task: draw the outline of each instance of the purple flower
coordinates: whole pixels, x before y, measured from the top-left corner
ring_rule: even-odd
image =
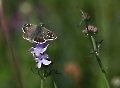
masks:
[[[42,63],[44,65],[48,65],[52,63],[51,61],[47,60],[49,58],[47,54],[44,54],[44,53],[46,50],[49,44],[50,43],[46,42],[42,44],[35,44],[34,47],[33,47],[29,50],[33,56],[35,61],[37,62],[37,67],[40,68],[41,68]]]
[[[40,68],[41,68],[41,66],[42,64],[47,65],[51,64],[51,61],[47,60],[48,56],[47,54],[40,54],[39,57],[35,58],[35,60],[37,63],[37,67]]]
[[[47,54],[39,54],[39,56],[37,56],[34,54],[33,56],[35,61],[38,62],[43,59],[45,59],[49,58]]]
[[[50,43],[46,42],[42,44],[36,44],[30,49],[31,53],[37,55],[35,56],[39,56],[40,53],[44,53],[46,50],[49,44]]]

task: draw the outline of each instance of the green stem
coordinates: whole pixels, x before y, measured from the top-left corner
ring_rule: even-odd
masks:
[[[99,52],[98,51],[93,53],[95,54],[94,55],[99,65],[101,70],[106,83],[107,87],[108,88],[110,88],[109,81],[108,83],[108,78],[104,68],[101,60],[99,56]],[[88,35],[92,46],[93,50],[96,51],[97,48],[95,47],[97,47],[95,43],[95,41],[91,34],[90,34],[88,30]],[[88,29],[88,25],[86,20],[87,31]]]
[[[110,88],[110,85],[109,84],[107,75],[105,71],[102,63],[99,56],[96,54],[95,55],[95,56],[100,67],[105,80],[107,87]]]
[[[53,82],[54,84],[54,88],[57,88],[57,86],[55,82]]]
[[[52,73],[52,77],[54,86],[54,88],[57,88],[57,86],[54,80],[54,74],[51,66],[49,66],[50,69]]]
[[[44,84],[44,79],[42,70],[39,69],[40,74],[39,72],[39,74],[41,78],[41,81],[40,88],[43,88]]]
[[[43,81],[44,81],[41,77],[41,84],[40,88],[43,88]]]

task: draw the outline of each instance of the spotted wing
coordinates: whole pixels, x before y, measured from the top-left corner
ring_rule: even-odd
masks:
[[[37,25],[31,24],[25,24],[22,29],[24,33],[23,34],[23,38],[29,40],[30,42],[34,42],[34,38],[36,37],[36,31]]]
[[[42,27],[42,31],[44,39],[47,40],[55,40],[57,37],[53,32],[44,27]]]
[[[39,30],[39,31],[35,39],[35,41],[39,42],[40,43],[44,43],[45,41],[52,40],[56,39],[57,37],[53,32],[44,27],[40,27]]]

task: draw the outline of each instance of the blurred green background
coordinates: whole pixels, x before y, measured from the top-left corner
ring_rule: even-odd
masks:
[[[82,11],[90,13],[91,19],[89,24],[98,27],[98,33],[95,37],[98,42],[102,39],[104,40],[100,49],[100,56],[108,76],[109,81],[112,88],[120,88],[120,38],[119,40],[120,34],[120,0],[25,0],[27,1],[21,0],[3,0],[3,9],[5,18],[7,23],[6,25],[8,28],[7,30],[9,34],[16,59],[17,64],[13,66],[13,60],[11,56],[11,52],[8,47],[8,43],[6,41],[5,34],[3,31],[2,25],[0,25],[0,88],[40,88],[40,77],[34,73],[30,72],[30,68],[35,68],[36,64],[32,56],[28,50],[32,47],[33,44],[22,38],[22,27],[25,23],[29,23],[38,24],[42,21],[44,23],[46,28],[53,31],[58,37],[55,41],[50,41],[50,44],[46,52],[49,55],[50,59],[53,63],[53,67],[59,71],[63,75],[55,75],[55,81],[58,87],[59,88],[107,88],[101,71],[97,62],[96,59],[89,54],[89,50],[90,44],[88,38],[83,35],[81,31],[86,28],[84,21],[81,26],[77,28],[77,26],[81,19],[81,12],[75,7],[78,6]],[[49,76],[44,82],[44,88],[54,88],[52,79]]]

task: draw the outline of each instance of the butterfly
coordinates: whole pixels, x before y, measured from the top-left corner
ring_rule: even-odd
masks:
[[[54,33],[46,28],[45,28],[43,23],[39,23],[38,25],[32,24],[24,24],[23,29],[22,27],[23,33],[23,38],[27,40],[32,43],[38,43],[42,44],[46,42],[47,41],[51,40],[55,40],[57,37]]]

